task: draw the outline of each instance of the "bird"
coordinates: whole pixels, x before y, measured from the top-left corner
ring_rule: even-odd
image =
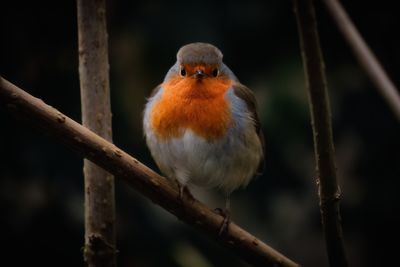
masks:
[[[219,233],[226,231],[230,222],[230,196],[233,191],[241,187],[246,187],[253,178],[260,175],[264,168],[264,139],[257,110],[257,105],[254,93],[247,87],[239,82],[235,75],[223,61],[223,53],[215,46],[208,43],[197,42],[181,46],[176,55],[176,62],[168,71],[162,83],[155,88],[148,98],[143,113],[143,129],[147,145],[156,164],[164,175],[178,183],[180,200],[186,192],[192,197],[187,187],[193,184],[201,187],[216,188],[225,196],[225,208],[216,210],[224,217]]]

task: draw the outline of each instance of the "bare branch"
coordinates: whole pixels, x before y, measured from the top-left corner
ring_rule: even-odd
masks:
[[[77,0],[77,8],[79,51],[79,70],[81,93],[82,117],[83,125],[107,140],[112,141],[111,112],[109,84],[109,72],[106,20],[106,11],[105,0]],[[114,176],[85,158],[84,162],[85,198],[85,236],[84,259],[86,265],[92,267],[111,267],[116,266],[115,206],[114,189]]]
[[[294,0],[294,10],[296,15],[302,55],[307,84],[314,140],[314,149],[316,161],[317,173],[317,182],[319,191],[321,216],[325,237],[330,266],[335,267],[343,267],[347,266],[347,261],[345,253],[339,208],[340,190],[337,182],[333,140],[332,136],[331,115],[323,58],[319,42],[313,0]]]
[[[338,0],[324,0],[329,12],[333,18],[346,40],[352,49],[361,66],[366,72],[388,104],[398,119],[400,120],[400,95],[398,90],[388,76],[380,63],[366,43]]]
[[[4,106],[13,114],[31,123],[36,127],[43,130],[93,162],[123,180],[130,186],[154,202],[175,215],[181,220],[207,233],[211,238],[216,239],[236,255],[255,266],[279,266],[292,267],[300,266],[261,241],[232,222],[226,234],[221,237],[217,236],[224,218],[213,211],[205,205],[197,200],[180,202],[177,185],[154,172],[134,158],[106,140],[66,116],[54,108],[46,104],[41,100],[32,96],[4,79],[0,77],[0,106]]]

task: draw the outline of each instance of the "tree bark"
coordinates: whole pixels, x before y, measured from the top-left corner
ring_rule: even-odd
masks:
[[[81,94],[82,119],[83,125],[107,140],[112,141],[111,113],[109,85],[109,72],[106,18],[106,8],[104,0],[77,0],[77,9],[79,50],[79,70]],[[84,261],[87,266],[106,267],[116,266],[115,210],[114,185],[114,176],[85,158],[84,164],[85,198],[85,236]]]
[[[339,207],[340,193],[340,189],[337,182],[332,129],[331,122],[331,114],[329,102],[328,91],[323,58],[319,42],[319,38],[317,28],[313,0],[294,0],[294,10],[296,15],[302,56],[307,84],[314,141],[314,149],[316,161],[318,191],[320,200],[320,209],[330,267],[344,267],[348,265],[345,253]]]
[[[223,218],[198,200],[188,201],[181,201],[179,197],[179,189],[175,183],[159,175],[111,143],[66,116],[54,108],[46,104],[41,100],[30,95],[4,79],[0,77],[0,105],[8,109],[11,113],[41,129],[80,154],[126,182],[130,186],[183,221],[192,226],[199,229],[228,248],[231,252],[254,266],[294,267],[299,265],[286,257],[241,228],[233,222],[229,226],[228,231],[222,236],[218,235]]]

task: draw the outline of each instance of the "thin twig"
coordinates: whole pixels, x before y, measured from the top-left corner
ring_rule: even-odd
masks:
[[[368,46],[339,1],[335,0],[324,0],[328,10],[348,43],[352,49],[361,66],[366,72],[396,116],[400,121],[400,96],[399,91],[395,86],[376,57]]]
[[[83,125],[108,141],[112,141],[111,112],[109,81],[108,44],[106,21],[106,11],[105,0],[77,0],[77,17],[79,48],[79,71],[81,94],[82,118]],[[86,266],[93,267],[116,267],[115,205],[114,188],[114,176],[90,161],[85,159],[84,163],[85,199],[85,236],[84,259]]]
[[[317,179],[320,201],[321,218],[324,231],[329,261],[331,267],[343,267],[347,266],[347,261],[345,253],[341,223],[339,208],[340,190],[337,182],[331,121],[331,114],[323,58],[319,42],[319,38],[317,28],[313,0],[294,0],[294,10],[296,15],[302,55],[304,68],[306,77],[312,124],[314,141],[314,149],[316,161],[317,173]]]
[[[300,266],[232,222],[227,232],[222,236],[217,236],[224,218],[213,211],[204,204],[196,200],[189,200],[181,201],[179,197],[179,191],[176,184],[159,175],[122,150],[66,116],[54,108],[46,104],[41,100],[32,96],[4,79],[0,77],[0,106],[6,107],[12,114],[32,123],[34,127],[41,129],[80,154],[126,182],[130,186],[186,223],[200,229],[212,238],[217,240],[239,257],[255,266],[279,266],[292,267]]]

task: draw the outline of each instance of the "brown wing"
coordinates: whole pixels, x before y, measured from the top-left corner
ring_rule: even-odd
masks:
[[[264,163],[264,142],[265,144],[263,133],[262,131],[260,122],[257,111],[257,105],[255,97],[253,92],[247,87],[242,84],[238,83],[237,83],[233,85],[234,93],[235,95],[245,101],[249,110],[251,113],[255,123],[255,129],[259,138],[260,142],[262,146],[263,154],[260,160],[257,171],[257,175],[261,175],[264,169],[265,164]]]

